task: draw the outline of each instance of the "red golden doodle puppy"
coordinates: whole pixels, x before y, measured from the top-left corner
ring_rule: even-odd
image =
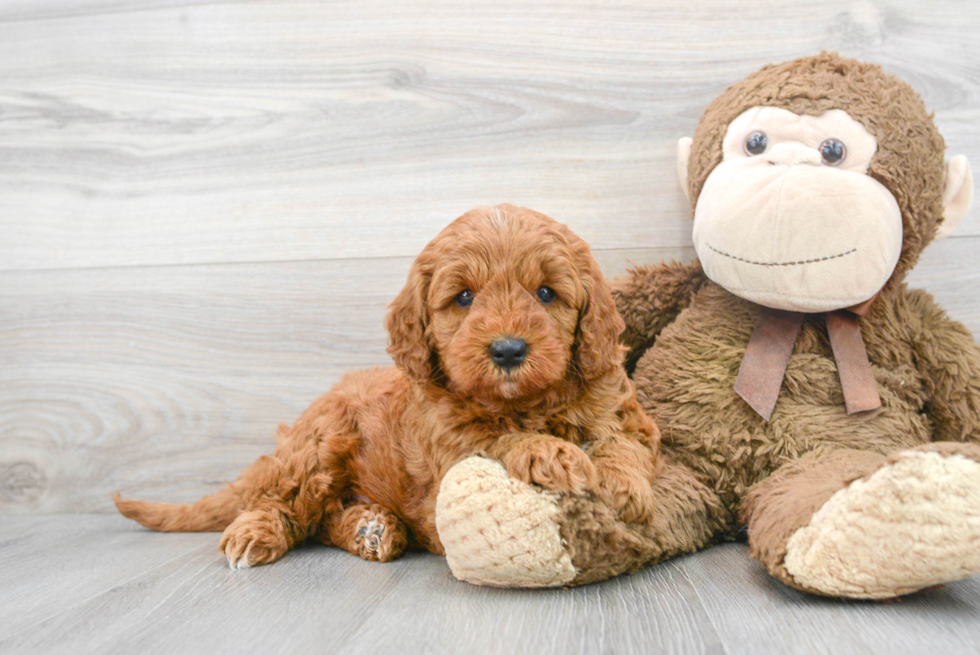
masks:
[[[506,205],[473,210],[453,222],[428,244],[411,267],[408,282],[392,304],[386,320],[395,367],[352,372],[312,404],[292,427],[280,426],[275,454],[261,457],[223,490],[187,505],[114,499],[120,512],[145,526],[162,531],[224,531],[219,545],[233,568],[272,563],[309,536],[340,547],[369,560],[387,561],[399,556],[411,538],[434,553],[443,553],[435,521],[436,496],[447,469],[469,455],[484,454],[502,462],[512,477],[550,489],[600,495],[628,521],[647,519],[655,506],[650,481],[656,470],[659,435],[654,423],[641,410],[622,366],[623,352],[617,338],[624,328],[607,285],[587,245],[557,221],[527,209]]]

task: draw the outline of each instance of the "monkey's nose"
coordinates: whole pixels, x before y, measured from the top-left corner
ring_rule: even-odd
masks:
[[[494,341],[489,347],[489,354],[496,365],[507,370],[518,366],[524,361],[528,350],[527,343],[521,339],[507,337]]]
[[[821,158],[818,150],[798,143],[779,143],[772,146],[767,152],[762,155],[771,163],[777,165],[795,165],[802,164],[821,165]]]

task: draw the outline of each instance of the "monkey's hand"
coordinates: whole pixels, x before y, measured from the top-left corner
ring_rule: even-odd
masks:
[[[980,443],[980,349],[968,329],[960,323],[949,318],[928,294],[920,291],[910,291],[907,298],[912,310],[921,315],[920,332],[912,342],[915,349],[916,363],[925,384],[928,395],[928,409],[933,425],[933,441],[954,441]]]
[[[626,367],[630,373],[644,351],[650,347],[663,329],[675,320],[679,313],[689,305],[693,296],[707,281],[699,262],[695,261],[685,264],[672,261],[654,265],[646,265],[630,269],[626,275],[611,281],[612,291],[616,306],[626,325],[626,329],[621,338],[628,348]]]

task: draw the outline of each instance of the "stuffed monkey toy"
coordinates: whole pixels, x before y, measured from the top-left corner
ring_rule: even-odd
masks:
[[[980,350],[965,327],[949,318],[927,293],[907,288],[903,280],[929,241],[949,234],[964,217],[972,201],[972,175],[963,156],[944,163],[944,142],[919,96],[907,84],[872,65],[826,53],[765,68],[728,88],[707,108],[692,138],[679,142],[679,174],[694,214],[693,236],[699,262],[638,267],[616,283],[616,304],[627,325],[624,337],[638,397],[662,431],[662,465],[653,483],[658,505],[651,521],[628,524],[591,495],[553,494],[509,478],[499,463],[477,457],[462,461],[443,480],[436,521],[451,569],[462,581],[499,586],[560,586],[596,581],[746,533],[752,555],[776,578],[796,589],[827,596],[883,599],[980,573]]]

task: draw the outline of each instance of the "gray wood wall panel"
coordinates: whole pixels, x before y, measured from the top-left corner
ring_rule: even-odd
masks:
[[[593,244],[608,275],[620,274],[628,264],[691,257],[689,212],[675,181],[674,150],[677,138],[692,132],[702,109],[721,89],[764,64],[826,49],[879,62],[917,87],[935,113],[952,155],[962,153],[980,165],[980,4],[973,2],[799,2],[731,3],[724,0],[596,3],[224,2],[108,0],[0,1],[0,513],[109,511],[109,491],[186,501],[214,489],[271,446],[271,434],[351,368],[387,364],[381,321],[385,305],[399,289],[412,256],[448,221],[475,205],[507,201],[525,204],[562,219]],[[980,212],[974,211],[954,237],[930,247],[910,281],[933,292],[954,317],[980,332]]]
[[[770,2],[634,2],[623,3],[293,2],[193,4],[91,3],[102,12],[78,15],[67,2],[61,18],[49,1],[37,8],[15,2],[0,26],[0,96],[5,114],[0,130],[0,269],[20,269],[412,255],[450,218],[477,204],[514,201],[561,217],[598,248],[687,245],[685,207],[674,180],[673,151],[678,137],[691,133],[703,107],[725,86],[766,63],[828,48],[877,61],[914,84],[937,114],[951,150],[980,162],[980,80],[975,33],[980,7],[974,2]],[[960,234],[980,235],[975,215]]]

